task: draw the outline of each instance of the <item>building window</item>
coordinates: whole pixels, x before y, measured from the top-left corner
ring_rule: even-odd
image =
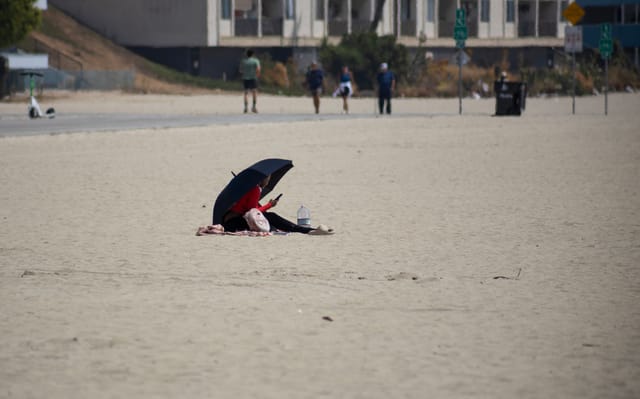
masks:
[[[401,19],[404,20],[411,20],[411,1],[409,0],[402,0],[401,7]]]
[[[231,19],[231,1],[233,0],[221,0],[221,18],[226,20]]]
[[[294,19],[295,15],[295,4],[294,0],[285,0],[285,13],[286,19]]]
[[[489,22],[490,18],[490,1],[488,0],[481,0],[481,8],[480,12],[481,22]]]
[[[427,22],[434,22],[435,18],[435,0],[426,0],[426,7],[427,13],[426,18]]]
[[[560,2],[560,6],[559,21],[564,22],[566,22],[566,20],[563,15],[564,10],[568,7],[569,0],[561,0]]]
[[[515,7],[514,0],[506,0],[506,22],[510,22],[511,23],[515,22]]]
[[[628,4],[626,5],[622,5],[624,17],[622,20],[623,25],[624,24],[637,24],[638,22],[638,16],[639,4]]]
[[[325,18],[325,1],[327,0],[316,0],[316,4],[315,19],[318,20],[324,20]]]

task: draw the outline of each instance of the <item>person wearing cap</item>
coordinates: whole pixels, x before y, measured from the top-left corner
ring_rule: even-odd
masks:
[[[306,75],[306,79],[307,85],[313,98],[313,102],[315,109],[315,113],[318,114],[319,112],[320,101],[320,97],[322,90],[324,77],[323,72],[319,67],[316,61],[313,61]]]
[[[379,111],[381,115],[385,109],[385,101],[386,103],[386,113],[391,115],[391,99],[394,89],[395,91],[396,80],[395,76],[392,71],[389,70],[387,63],[382,63],[380,66],[380,70],[377,76],[378,88],[378,99]]]

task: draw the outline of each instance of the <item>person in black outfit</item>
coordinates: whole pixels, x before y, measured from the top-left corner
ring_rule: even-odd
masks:
[[[307,85],[310,91],[313,98],[313,102],[315,109],[315,113],[318,114],[319,112],[320,100],[320,96],[322,92],[324,76],[322,69],[319,68],[317,62],[313,61],[311,64],[310,68],[306,75],[306,79]]]
[[[381,63],[380,70],[377,76],[378,90],[378,98],[379,110],[380,114],[383,114],[385,102],[386,102],[386,113],[391,115],[391,100],[396,83],[396,79],[394,73],[388,69],[387,63]]]

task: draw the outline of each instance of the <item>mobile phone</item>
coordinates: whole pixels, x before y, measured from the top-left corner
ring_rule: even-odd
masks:
[[[283,194],[281,193],[274,199],[277,201],[280,199]]]

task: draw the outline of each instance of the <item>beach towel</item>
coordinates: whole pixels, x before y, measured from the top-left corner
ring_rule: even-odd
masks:
[[[214,225],[201,226],[197,229],[196,236],[213,235],[221,235],[244,236],[260,237],[263,236],[270,236],[273,234],[270,232],[252,231],[248,231],[226,232],[223,226],[219,224]]]

